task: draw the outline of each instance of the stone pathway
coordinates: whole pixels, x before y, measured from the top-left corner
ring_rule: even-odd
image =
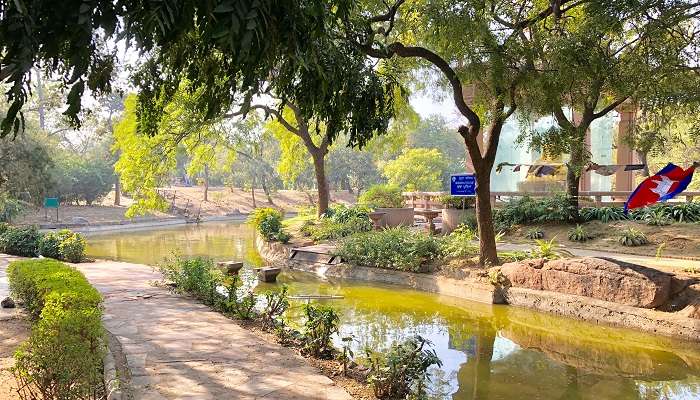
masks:
[[[123,396],[138,399],[274,399],[278,400],[305,399],[352,399],[345,391],[308,364],[291,350],[266,341],[198,302],[185,297],[171,294],[167,290],[151,286],[148,282],[160,279],[160,275],[143,265],[106,261],[77,265],[90,281],[105,297],[104,325],[119,341],[130,371],[133,396]]]

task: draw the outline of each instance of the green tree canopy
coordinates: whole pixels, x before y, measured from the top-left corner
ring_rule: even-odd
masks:
[[[443,155],[438,149],[416,148],[414,149],[407,149],[397,158],[388,162],[384,165],[382,170],[383,174],[387,179],[389,184],[398,186],[407,191],[437,191],[442,189],[443,175],[448,164]]]
[[[136,112],[139,130],[153,135],[158,132],[163,112],[183,80],[190,81],[191,91],[199,91],[196,107],[198,113],[210,120],[229,111],[233,105],[242,104],[245,111],[254,95],[272,91],[284,100],[298,105],[305,119],[320,118],[327,126],[327,135],[332,139],[343,131],[349,135],[352,144],[362,144],[372,132],[385,130],[392,111],[391,97],[393,83],[382,76],[358,49],[339,39],[338,30],[354,10],[355,2],[350,0],[275,0],[97,0],[87,3],[81,0],[66,0],[59,6],[48,0],[0,0],[0,82],[8,83],[7,99],[11,104],[1,124],[1,134],[17,133],[22,125],[21,110],[31,92],[30,70],[38,64],[50,73],[61,75],[69,88],[67,115],[77,126],[82,94],[88,89],[97,94],[110,91],[116,56],[113,41],[119,37],[140,51],[143,62],[133,80],[138,89]]]

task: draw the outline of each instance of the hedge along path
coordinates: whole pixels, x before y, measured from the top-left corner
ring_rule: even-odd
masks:
[[[266,341],[227,318],[193,299],[171,293],[166,289],[155,287],[149,283],[161,279],[161,275],[145,265],[106,261],[75,265],[104,296],[104,325],[119,341],[131,375],[131,389],[135,399],[305,399],[325,399],[332,400],[351,399],[350,395],[308,364],[292,350]]]

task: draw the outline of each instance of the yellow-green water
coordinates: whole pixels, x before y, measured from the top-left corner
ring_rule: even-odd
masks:
[[[284,272],[279,279],[281,283],[257,285],[261,291],[287,283],[291,294],[342,294],[343,300],[328,300],[342,315],[341,337],[353,334],[355,353],[360,355],[365,346],[379,351],[395,341],[417,334],[429,339],[443,363],[442,368],[433,370],[431,389],[435,399],[700,399],[700,345],[627,330],[605,327],[508,306],[492,306],[396,287],[344,281],[322,281],[308,274]],[[217,223],[143,231],[102,234],[88,237],[90,256],[153,264],[177,249],[184,255],[204,255],[219,259],[244,259],[249,266],[262,262],[254,249],[254,233],[245,225]]]

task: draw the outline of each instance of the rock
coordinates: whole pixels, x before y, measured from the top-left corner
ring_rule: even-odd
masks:
[[[670,298],[671,288],[671,275],[652,269],[611,259],[585,257],[547,261],[540,259],[504,264],[501,268],[503,275],[508,279],[510,286],[563,293],[589,297],[625,305],[644,308],[654,308],[663,304]]]
[[[9,297],[7,297],[1,301],[0,302],[0,307],[5,308],[15,308],[15,302]]]
[[[81,217],[73,217],[72,220],[72,224],[79,225],[89,225],[89,221],[87,218]]]
[[[700,299],[695,299],[689,303],[685,308],[678,312],[678,315],[689,318],[700,319]]]

